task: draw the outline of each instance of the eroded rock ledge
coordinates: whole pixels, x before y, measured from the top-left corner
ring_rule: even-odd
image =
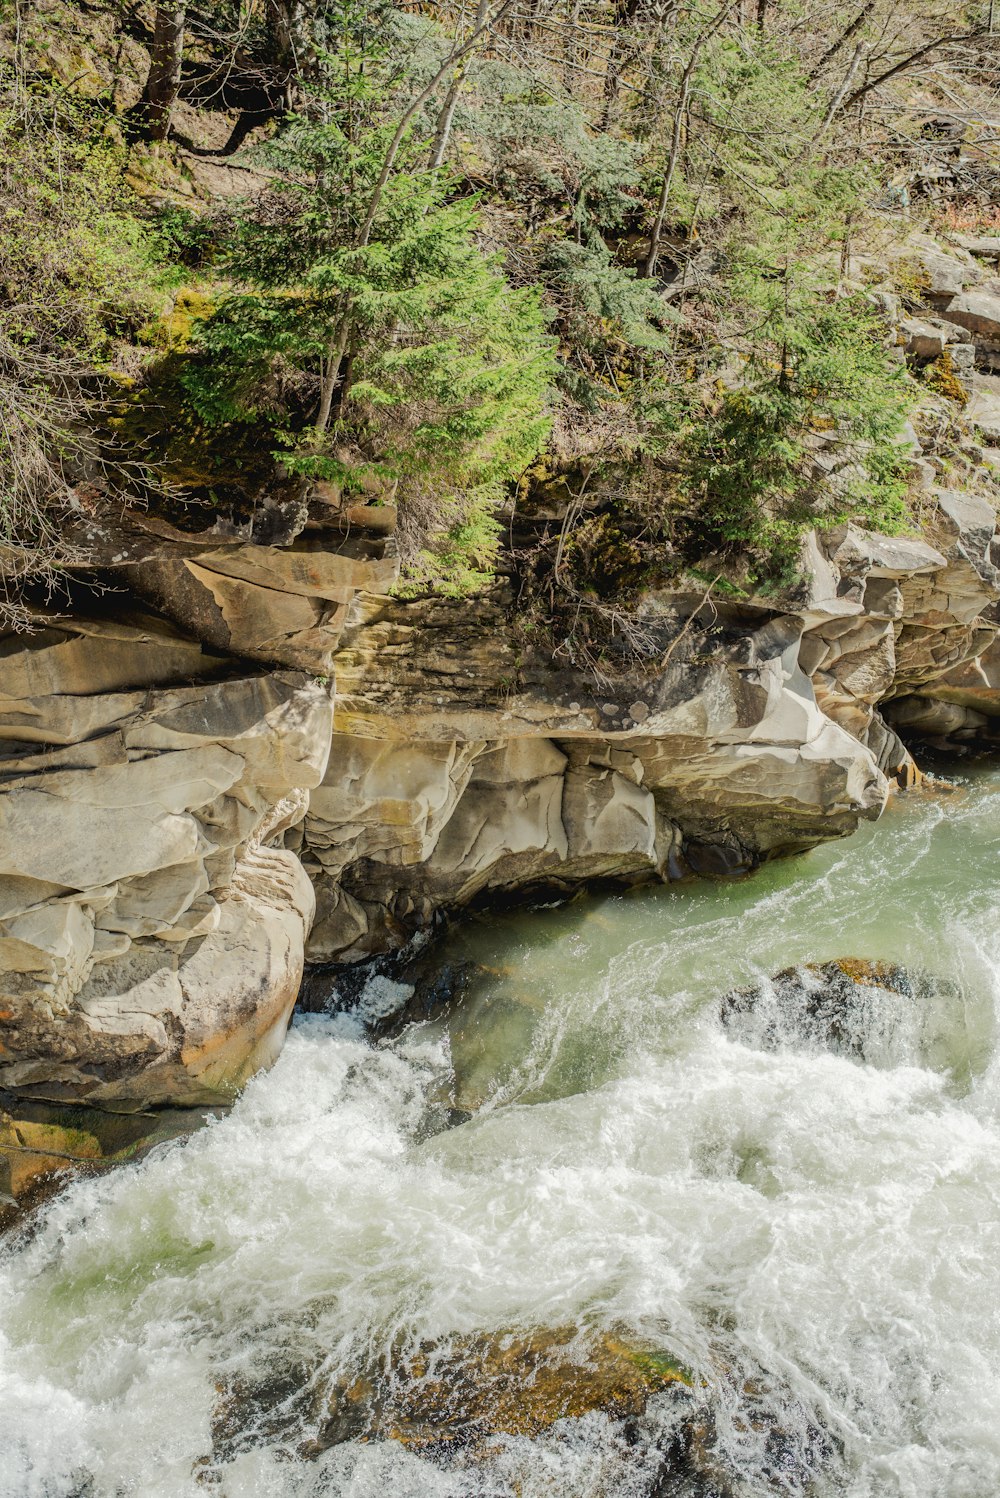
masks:
[[[507,891],[567,890],[590,880],[634,881],[733,872],[848,832],[881,811],[893,780],[905,784],[918,773],[899,735],[988,734],[1000,714],[995,510],[983,492],[928,487],[921,536],[891,539],[847,527],[808,541],[809,590],[783,610],[763,598],[729,605],[682,592],[648,592],[634,610],[648,648],[603,677],[557,665],[513,633],[505,585],[474,601],[391,597],[385,525],[356,529],[343,554],[300,542],[285,548],[157,532],[97,536],[93,552],[138,601],[129,617],[50,616],[34,634],[4,641],[0,679],[0,1091],[12,1102],[85,1105],[117,1110],[222,1102],[278,1052],[306,960],[347,962],[398,946],[440,912]],[[175,580],[171,620],[154,607]]]
[[[56,1101],[79,1101],[126,1110],[152,1104],[214,1102],[232,1095],[250,1073],[276,1056],[301,977],[304,938],[313,915],[314,895],[298,859],[281,845],[287,828],[300,820],[326,765],[330,736],[329,693],[310,679],[288,673],[218,677],[219,663],[165,627],[92,621],[56,624],[20,641],[5,658],[0,713],[4,783],[0,806],[0,959],[4,968],[0,1088],[15,1096]],[[182,685],[207,667],[211,679]]]

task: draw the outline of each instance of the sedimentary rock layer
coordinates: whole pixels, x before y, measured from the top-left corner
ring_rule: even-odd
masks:
[[[125,618],[52,616],[4,643],[0,696],[0,1090],[8,1099],[120,1109],[220,1101],[277,1053],[306,959],[345,962],[398,946],[440,911],[520,892],[565,891],[592,880],[634,881],[733,872],[847,832],[883,808],[892,778],[904,784],[917,772],[894,728],[978,727],[997,715],[995,509],[982,492],[927,485],[921,535],[887,538],[846,526],[809,539],[802,564],[807,582],[793,598],[721,602],[700,592],[647,591],[631,612],[642,648],[586,670],[533,645],[503,583],[476,600],[392,597],[384,525],[344,542],[351,554],[188,538],[145,528],[93,544],[146,601],[171,587],[172,622],[147,607]]]

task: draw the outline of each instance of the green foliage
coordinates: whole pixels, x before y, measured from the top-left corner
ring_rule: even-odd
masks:
[[[161,205],[155,215],[148,220],[147,239],[152,253],[161,269],[162,278],[170,284],[183,281],[190,270],[202,270],[211,264],[218,252],[220,227],[209,215],[168,201]]]
[[[529,218],[536,216],[544,203],[566,213],[570,222],[581,230],[618,228],[641,209],[641,143],[590,129],[582,102],[540,87],[521,71],[495,61],[483,61],[470,66],[470,97],[460,110],[457,123],[483,161],[483,170],[493,190],[505,200],[520,203]]]
[[[112,108],[74,98],[72,84],[31,92],[25,67],[0,79],[0,334],[19,359],[20,434],[41,433],[17,479],[22,496],[56,489],[85,386],[145,360],[147,376],[116,430],[167,484],[248,524],[255,492],[270,485],[304,515],[301,497],[314,479],[398,505],[408,587],[463,592],[490,577],[501,537],[497,515],[549,439],[549,466],[584,473],[596,520],[569,545],[563,576],[609,600],[709,557],[754,587],[789,582],[802,528],[850,517],[889,531],[906,525],[906,457],[896,438],[908,404],[906,372],[889,364],[878,319],[846,274],[894,162],[861,117],[832,125],[854,47],[881,34],[875,13],[844,41],[841,16],[812,17],[800,0],[763,7],[759,26],[709,0],[694,0],[664,17],[644,6],[617,7],[614,18],[577,6],[569,28],[552,12],[510,13],[415,102],[472,23],[470,9],[394,8],[385,0],[320,0],[305,7],[211,0],[188,18],[187,70],[207,110],[294,99],[254,159],[268,185],[252,199],[203,213],[204,164],[195,152],[132,154]],[[174,184],[190,175],[193,207],[138,205],[127,180],[157,181],[158,163]],[[962,395],[946,358],[922,376],[938,395]],[[88,71],[87,91],[111,99],[120,75],[105,66]],[[918,303],[927,287],[903,264],[896,281]],[[74,76],[54,37],[49,75]],[[655,223],[658,260],[649,280],[643,276]],[[829,448],[830,470],[820,474],[816,447]],[[147,64],[131,57],[131,88]],[[103,11],[94,37],[114,29]]]
[[[614,339],[634,350],[662,352],[672,347],[668,328],[677,326],[679,319],[664,302],[655,282],[638,279],[634,269],[617,264],[604,241],[594,234],[585,244],[563,239],[553,244],[543,262],[543,269],[550,284],[552,300],[560,303],[562,329],[572,349],[594,353]]]
[[[499,536],[492,514],[505,486],[536,453],[547,432],[547,391],[554,363],[536,292],[507,284],[497,261],[479,251],[475,203],[453,198],[447,177],[423,167],[420,142],[406,140],[383,186],[379,182],[393,131],[379,116],[377,53],[350,53],[339,90],[325,93],[322,121],[299,115],[266,150],[272,186],[268,193],[242,208],[224,264],[234,286],[200,330],[201,359],[193,362],[184,379],[199,416],[214,424],[254,416],[270,420],[281,462],[301,479],[334,479],[349,489],[376,482],[399,503],[411,580],[464,589],[489,572]],[[359,232],[377,196],[369,233]]]
[[[949,350],[945,348],[941,354],[927,365],[922,372],[924,381],[935,392],[963,407],[969,402],[969,391],[960,379]]]
[[[0,67],[0,362],[0,621],[22,627],[27,620],[21,597],[26,583],[52,590],[72,553],[60,534],[59,509],[69,498],[86,444],[84,433],[99,411],[100,376],[114,370],[117,356],[156,306],[159,271],[155,249],[123,183],[124,149],[119,131],[100,108],[52,86],[30,89],[12,66]]]
[[[126,154],[120,131],[102,108],[57,89],[26,93],[9,74],[0,77],[0,168],[8,188],[0,197],[0,296],[5,334],[14,341],[51,354],[63,353],[102,364],[112,355],[116,340],[131,336],[155,307],[160,249],[134,211],[136,205],[123,179]]]
[[[780,37],[759,37],[751,49],[740,37],[719,33],[701,53],[692,88],[711,131],[687,145],[669,202],[686,235],[712,227],[716,250],[710,285],[693,304],[713,329],[721,377],[706,399],[707,361],[693,364],[691,382],[644,412],[645,447],[678,468],[685,512],[674,536],[689,560],[711,553],[736,569],[750,586],[787,586],[793,582],[801,533],[811,526],[832,525],[850,516],[873,528],[896,532],[909,521],[905,500],[908,460],[898,437],[913,396],[904,371],[888,361],[884,328],[866,297],[837,291],[837,268],[846,238],[877,186],[869,165],[852,157],[843,161],[822,148],[826,98],[809,84],[798,57],[783,52]],[[661,155],[653,122],[650,127],[650,161]],[[830,454],[827,468],[813,460],[823,448]],[[689,26],[704,25],[704,16],[692,15]]]
[[[770,285],[755,301],[763,313],[770,306],[773,317],[760,328],[739,385],[723,391],[713,411],[688,425],[683,443],[685,489],[692,508],[689,522],[702,548],[741,556],[750,582],[792,583],[799,535],[810,526],[832,526],[852,516],[868,527],[893,534],[909,521],[905,501],[908,457],[899,437],[910,401],[904,372],[887,362],[877,318],[862,296],[827,301],[815,295],[793,310],[782,289],[779,314]],[[811,482],[806,473],[810,447],[829,447],[835,470]]]

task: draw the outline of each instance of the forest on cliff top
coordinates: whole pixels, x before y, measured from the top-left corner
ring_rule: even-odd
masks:
[[[746,590],[792,586],[802,530],[851,518],[892,533],[914,525],[904,425],[923,399],[957,395],[947,354],[917,373],[893,346],[891,310],[920,302],[922,266],[907,250],[915,235],[997,234],[999,41],[993,0],[851,0],[478,0],[390,5],[379,0],[7,1],[0,34],[0,606],[13,626],[29,624],[32,599],[60,588],[88,516],[139,508],[192,531],[214,525],[269,544],[288,544],[303,530],[310,494],[349,495],[397,510],[403,588],[461,593],[488,583],[519,518],[563,512],[536,547],[547,574],[611,602],[679,573]],[[809,459],[819,435],[833,433],[850,459],[818,483]]]

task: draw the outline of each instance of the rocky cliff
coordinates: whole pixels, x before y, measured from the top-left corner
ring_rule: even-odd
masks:
[[[217,527],[198,536],[141,513],[100,520],[82,507],[74,523],[80,560],[72,608],[37,615],[35,632],[6,638],[0,680],[0,985],[0,1080],[6,1147],[22,1184],[63,1163],[66,1151],[36,1144],[22,1121],[41,1106],[128,1111],[223,1102],[278,1051],[306,962],[349,962],[397,948],[443,913],[489,898],[568,891],[590,881],[665,880],[748,871],[765,859],[848,833],[920,774],[904,743],[990,741],[1000,715],[995,460],[982,428],[947,420],[938,404],[911,443],[919,533],[887,538],[847,526],[807,537],[799,589],[789,596],[727,598],[702,588],[647,589],[627,611],[639,649],[584,667],[532,640],[506,580],[474,599],[393,596],[392,510],[315,492],[293,536],[259,541]],[[967,250],[925,255],[928,304],[920,318],[903,319],[888,301],[901,353],[918,365],[950,349],[978,382],[972,403],[993,399],[986,374],[1000,330],[1000,285]],[[818,437],[817,466],[834,461]]]

